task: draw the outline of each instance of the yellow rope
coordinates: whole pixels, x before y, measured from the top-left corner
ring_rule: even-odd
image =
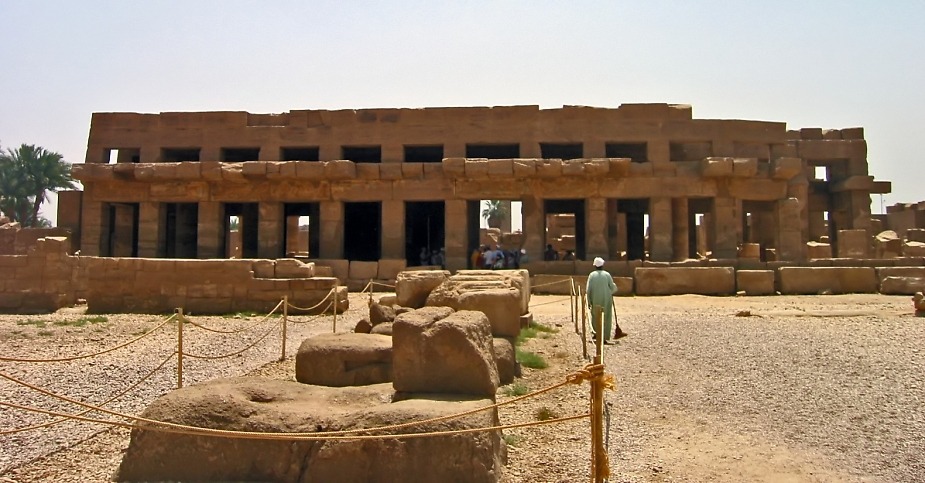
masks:
[[[264,334],[252,343],[240,350],[232,353],[216,356],[209,356],[190,354],[184,351],[183,355],[189,357],[196,359],[213,360],[221,359],[231,357],[242,353],[250,349],[265,339],[281,325],[281,322],[279,322],[273,326]]]
[[[545,283],[544,284],[534,285],[531,286],[531,289],[542,287],[559,284],[568,282],[571,280],[567,278],[563,279]]]
[[[38,363],[65,362],[89,358],[96,357],[100,355],[115,351],[130,345],[146,337],[170,322],[177,316],[174,314],[169,317],[159,325],[145,333],[125,343],[119,345],[96,353],[78,356],[49,359],[29,359],[5,357],[0,357],[0,361],[7,362]]]
[[[317,304],[311,307],[305,308],[299,307],[294,305],[290,302],[287,302],[290,308],[302,311],[310,311],[320,306],[332,296],[337,289],[336,287],[331,289],[325,297]]]
[[[184,317],[185,322],[209,332],[223,334],[234,334],[246,332],[260,326],[268,320],[283,304],[283,300],[281,300],[268,314],[264,315],[262,319],[254,324],[241,329],[229,330],[224,330],[211,328]]]
[[[98,404],[101,407],[115,400],[120,398],[137,387],[152,376],[168,362],[172,360],[176,352],[174,351],[169,355],[157,366],[138,381],[123,391]],[[72,419],[72,417],[61,417],[61,418],[35,425],[8,430],[0,431],[0,435],[7,435],[47,427]],[[80,412],[75,416],[81,416],[87,413],[94,411],[93,409],[86,409]]]
[[[566,302],[571,300],[571,297],[567,297],[567,298],[556,300],[539,303],[534,304],[530,304],[529,307],[534,307],[546,305],[550,304]]]
[[[536,396],[569,384],[578,384],[592,376],[587,365],[585,370],[568,376],[566,380],[552,386],[506,401],[455,414],[406,423],[370,428],[338,431],[307,433],[257,433],[249,432],[245,434],[267,435],[273,437],[280,435],[298,437],[309,435],[313,438],[320,439],[327,437],[364,432],[379,431],[401,429],[417,425],[438,422],[455,419],[486,410],[512,404],[523,399]],[[206,428],[202,428],[144,418],[114,411],[82,402],[75,399],[48,391],[4,373],[0,372],[1,377],[29,388],[35,391],[70,403],[106,414],[124,419],[147,423],[151,425],[191,431],[202,430],[209,432],[218,432],[225,431]],[[19,406],[8,402],[0,402],[0,404],[27,410],[35,410],[47,414],[58,415],[58,413]],[[88,422],[101,422],[109,424],[115,424],[104,420],[98,421],[94,420]],[[133,427],[132,424],[125,427]],[[66,412],[61,414],[67,416]],[[590,376],[582,375],[586,373]]]
[[[303,321],[294,320],[292,314],[287,322],[294,324],[303,324],[311,322],[318,318],[327,316],[326,313],[333,305],[333,301],[328,304],[328,305],[321,313],[313,316],[307,320]]]

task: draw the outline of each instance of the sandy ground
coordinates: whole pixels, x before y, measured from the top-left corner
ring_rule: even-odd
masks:
[[[630,482],[906,482],[925,481],[925,318],[913,317],[909,297],[852,295],[803,297],[712,297],[690,296],[616,298],[620,324],[631,336],[605,347],[605,364],[618,383],[615,391],[607,392],[607,442],[613,481]],[[106,481],[117,466],[128,439],[127,431],[83,423],[69,423],[51,428],[0,436],[0,483],[50,481]],[[506,431],[510,454],[502,481],[589,481],[590,435],[587,420]],[[36,316],[0,316],[0,354],[35,357],[89,351],[131,338],[157,324],[157,317],[120,315],[82,327],[52,324],[54,317],[73,322],[80,314],[49,315],[46,327],[38,327]],[[1,371],[88,400],[99,400],[169,354],[173,334],[152,339],[147,349],[80,366],[53,367],[9,362],[0,363]],[[585,365],[580,337],[574,331],[567,296],[534,296],[530,305],[536,321],[558,331],[529,340],[523,348],[541,355],[550,365],[545,370],[526,369],[518,383],[533,391],[555,384]],[[219,376],[248,373],[290,378],[297,342],[290,345],[286,361],[276,363],[280,349],[278,337],[224,363],[191,365],[188,383]],[[503,423],[536,421],[542,415],[566,416],[587,411],[589,386],[572,385],[500,410]],[[168,370],[158,383],[119,404],[127,411],[136,411],[174,384]],[[4,407],[0,412],[3,431],[47,418]],[[53,404],[5,380],[1,399]],[[349,330],[366,311],[362,297],[351,295],[351,311],[340,319],[339,330]],[[331,331],[331,318],[306,321],[293,338]],[[214,327],[247,327],[255,318],[200,318]],[[220,352],[235,344],[205,338],[192,347]],[[499,401],[510,399],[505,388],[500,388]]]

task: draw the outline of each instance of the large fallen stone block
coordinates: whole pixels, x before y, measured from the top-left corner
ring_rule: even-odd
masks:
[[[493,349],[499,377],[499,381],[502,386],[513,382],[515,378],[521,376],[521,369],[519,364],[516,359],[516,354],[513,341],[509,338],[497,337],[493,337]]]
[[[903,256],[908,257],[925,257],[925,243],[916,241],[906,241],[903,245]]]
[[[420,308],[425,305],[427,298],[431,291],[442,283],[450,276],[450,272],[442,270],[417,270],[415,271],[405,271],[398,274],[396,280],[396,303],[401,306],[405,307]]]
[[[775,276],[773,270],[738,270],[736,273],[736,279],[737,291],[743,292],[747,295],[771,295],[775,293]]]
[[[731,267],[640,267],[635,269],[635,283],[637,295],[661,295],[684,294],[720,295],[730,295],[735,293],[736,285],[735,270]]]
[[[296,380],[302,383],[336,387],[366,385],[392,381],[392,338],[380,335],[356,333],[342,333],[340,334],[324,334],[305,339],[298,350],[296,358]]]
[[[505,454],[499,431],[489,431],[420,438],[297,441],[290,439],[248,439],[168,433],[147,429],[136,429],[115,477],[116,481],[281,481],[292,482],[449,481],[487,483],[498,482]],[[193,426],[234,431],[280,433],[285,432],[306,433],[372,428],[446,416],[490,405],[493,400],[449,395],[427,396],[415,395],[391,404],[392,390],[388,383],[358,387],[334,388],[250,377],[221,379],[173,391],[155,401],[143,413],[141,417]],[[499,424],[496,410],[486,410],[464,417],[433,423],[415,425],[392,431],[370,431],[375,434],[423,433],[495,426]]]
[[[876,293],[879,288],[879,281],[874,268],[868,267],[782,267],[778,269],[780,285],[780,292],[787,295],[810,294],[872,293]]]
[[[493,397],[499,385],[499,377],[494,355],[491,327],[485,314],[473,311],[454,312],[449,307],[427,307],[398,315],[393,323],[393,387],[400,392],[412,392],[467,394]]]
[[[881,280],[879,292],[882,294],[893,295],[914,295],[915,293],[925,291],[925,277],[913,277],[887,276]]]
[[[528,313],[530,296],[529,275],[526,270],[500,270],[496,271],[464,270],[451,277],[432,291],[426,302],[426,306],[444,306],[459,310],[474,310],[482,312],[489,318],[494,336],[514,337],[518,335],[520,330],[520,316]]]

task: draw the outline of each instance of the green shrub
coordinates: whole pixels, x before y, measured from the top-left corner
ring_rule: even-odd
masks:
[[[544,421],[557,418],[559,417],[554,411],[544,406],[544,407],[539,408],[536,412],[535,416],[538,421]]]
[[[523,437],[513,434],[504,434],[503,439],[507,445],[516,447],[522,440],[523,442]]]
[[[535,353],[527,351],[524,351],[518,348],[515,352],[517,361],[523,366],[535,369],[544,369],[548,367],[547,362],[539,355]]]
[[[39,328],[43,328],[47,326],[47,321],[32,319],[28,319],[24,321],[17,321],[17,325],[24,326],[33,326]]]
[[[529,388],[524,384],[519,382],[516,382],[503,388],[502,393],[507,396],[513,396],[515,397],[524,395],[529,392]]]

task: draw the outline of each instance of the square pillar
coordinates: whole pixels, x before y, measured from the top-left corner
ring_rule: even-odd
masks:
[[[320,219],[321,223],[320,237],[319,258],[326,259],[342,259],[344,247],[344,207],[342,201],[322,201],[320,204]]]
[[[260,202],[258,207],[259,211],[258,220],[258,257],[262,258],[273,259],[279,258],[284,256],[284,242],[283,238],[284,226],[284,216],[283,203],[279,202]]]
[[[719,259],[732,259],[737,258],[738,250],[738,230],[739,218],[736,211],[736,200],[729,197],[718,197],[714,199],[713,210],[711,219],[712,223],[713,242],[712,247],[712,258]]]
[[[281,145],[277,142],[272,143],[262,143],[259,149],[258,160],[261,161],[279,161],[281,157]]]
[[[672,207],[671,198],[659,197],[652,197],[649,203],[649,260],[666,262],[672,260]]]
[[[777,220],[777,234],[776,245],[778,253],[778,259],[784,261],[803,261],[806,257],[806,246],[802,238],[802,234],[800,229],[801,223],[799,215],[801,207],[799,201],[795,198],[789,198],[778,201],[776,210]]]
[[[406,255],[405,252],[405,205],[404,201],[398,200],[383,200],[381,203],[381,258],[386,259],[395,259],[404,260]]]
[[[104,219],[103,212],[104,203],[96,201],[88,201],[86,196],[85,196],[81,212],[82,228],[80,252],[86,256],[100,256],[101,250],[101,239]]]
[[[162,257],[164,253],[159,253],[161,231],[161,204],[157,202],[139,202],[138,231],[138,256],[142,258],[153,258]]]
[[[690,242],[689,236],[690,232],[689,219],[689,204],[687,198],[673,198],[671,201],[672,219],[672,249],[674,261],[682,261],[692,257],[689,252]]]
[[[531,260],[538,261],[542,261],[545,248],[545,215],[542,200],[529,196],[525,196],[522,200],[522,214],[523,232],[525,237],[523,246]]]
[[[609,255],[609,250],[607,240],[608,234],[607,201],[605,198],[598,197],[586,198],[585,207],[585,215],[586,219],[585,226],[585,259],[589,260],[599,256],[606,259]]]
[[[224,235],[223,204],[219,202],[200,202],[198,205],[198,211],[197,258],[225,258],[224,247]]]
[[[445,200],[445,233],[446,265],[447,269],[454,271],[468,268],[468,263],[467,243],[468,237],[468,223],[464,222],[467,218],[467,200]]]

